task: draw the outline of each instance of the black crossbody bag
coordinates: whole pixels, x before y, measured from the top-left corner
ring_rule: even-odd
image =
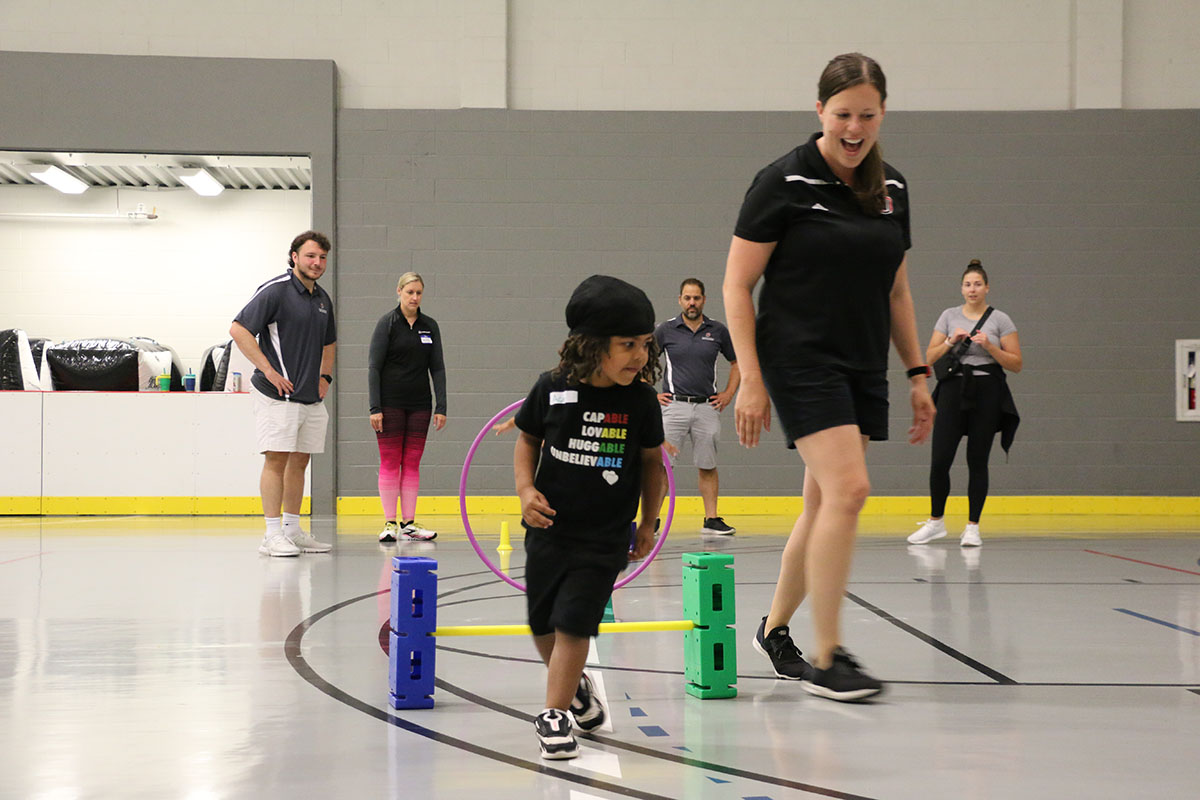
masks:
[[[966,353],[970,345],[970,339],[977,333],[993,311],[993,307],[989,306],[966,337],[962,340],[948,349],[931,367],[937,380],[944,380],[960,368],[961,359]]]

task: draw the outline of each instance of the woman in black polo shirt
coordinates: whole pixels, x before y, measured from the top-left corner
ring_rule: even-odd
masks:
[[[871,489],[864,455],[867,441],[887,439],[887,354],[889,337],[910,373],[913,419],[908,439],[915,444],[928,438],[934,414],[919,347],[905,254],[910,245],[908,196],[905,177],[883,161],[877,139],[885,110],[886,80],[877,62],[855,52],[833,58],[819,78],[816,109],[823,129],[802,145],[761,170],[747,192],[728,257],[724,286],[725,309],[743,377],[735,412],[739,440],[747,447],[757,446],[761,429],[769,427],[772,400],[783,426],[789,448],[797,448],[805,464],[804,506],[785,547],[773,602],[754,639],[754,648],[769,658],[778,677],[800,681],[808,692],[840,701],[858,701],[882,692],[882,683],[862,671],[840,642],[840,608],[848,578],[859,513]],[[806,596],[810,597],[815,636],[815,658],[810,666],[790,638],[788,622]],[[764,281],[756,321],[751,293],[761,277]]]
[[[397,288],[398,306],[379,319],[370,343],[368,358],[368,380],[371,428],[376,431],[380,455],[378,486],[386,524],[379,536],[380,542],[393,542],[400,538],[426,541],[436,538],[437,533],[415,523],[414,516],[420,480],[420,463],[430,422],[439,432],[446,424],[446,392],[445,371],[440,331],[435,320],[420,311],[424,288],[423,279],[414,271],[401,276]],[[397,499],[403,514],[397,518]],[[430,410],[436,393],[436,406]]]

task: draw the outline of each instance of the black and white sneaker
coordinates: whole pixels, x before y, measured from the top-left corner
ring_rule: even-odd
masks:
[[[712,518],[705,518],[701,531],[702,533],[720,535],[731,535],[735,533],[736,529],[726,524],[722,517],[716,517]]]
[[[755,650],[769,659],[777,677],[788,680],[807,680],[812,678],[814,671],[813,666],[803,659],[801,651],[796,647],[790,636],[788,626],[778,626],[766,634],[765,627],[767,617],[763,617],[759,627],[752,641]]]
[[[834,650],[832,662],[828,669],[814,669],[812,679],[802,681],[802,688],[812,694],[843,702],[857,702],[883,693],[884,684],[863,671],[855,659],[844,649],[839,647]]]
[[[573,701],[570,706],[570,711],[578,727],[585,732],[591,731],[601,726],[607,717],[607,713],[600,699],[596,694],[594,685],[591,679],[585,672],[582,676]]]
[[[578,746],[572,731],[571,715],[556,709],[546,709],[535,718],[534,724],[543,759],[569,759],[579,756]]]

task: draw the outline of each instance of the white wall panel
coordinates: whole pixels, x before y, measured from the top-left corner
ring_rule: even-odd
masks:
[[[0,477],[0,497],[38,497],[41,493],[42,427],[42,404],[40,392],[5,391],[0,393]]]

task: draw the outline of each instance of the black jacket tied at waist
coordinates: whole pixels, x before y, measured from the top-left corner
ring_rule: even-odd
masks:
[[[1000,379],[1001,402],[997,430],[1001,433],[1001,446],[1007,455],[1015,436],[1020,420],[1011,391],[1007,383],[1005,370],[997,363],[979,365],[964,364],[944,380],[937,382],[932,396],[935,403],[941,391],[962,391],[961,410],[966,411],[974,407],[976,397],[979,387],[974,372],[979,371]]]

